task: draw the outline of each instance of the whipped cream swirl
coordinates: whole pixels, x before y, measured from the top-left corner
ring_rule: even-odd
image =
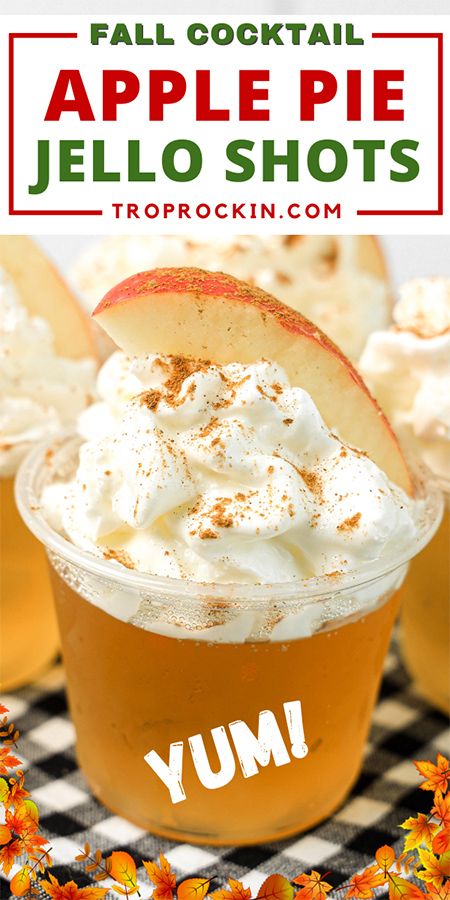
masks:
[[[323,574],[336,575],[408,545],[416,532],[409,498],[367,457],[344,444],[327,428],[309,395],[299,387],[291,387],[282,368],[266,360],[250,365],[232,364],[223,367],[192,359],[148,355],[133,359],[116,351],[100,370],[97,387],[101,400],[82,413],[78,424],[82,437],[78,469],[72,481],[51,483],[43,492],[42,505],[50,524],[81,548],[142,572],[206,582],[284,583]]]
[[[400,298],[394,309],[394,326],[389,330],[374,333],[370,336],[360,361],[361,372],[402,440],[409,444],[436,476],[446,480],[450,479],[450,278],[424,278],[410,281],[400,289]]]
[[[75,422],[79,414],[91,400],[95,387],[95,364],[92,359],[72,360],[55,355],[51,326],[42,318],[30,316],[22,304],[13,284],[4,271],[0,269],[0,478],[14,475],[23,457],[32,444]]]

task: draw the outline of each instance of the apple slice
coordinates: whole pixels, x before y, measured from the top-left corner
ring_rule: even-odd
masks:
[[[355,254],[355,260],[362,270],[386,282],[389,280],[386,263],[379,240],[374,235],[361,235],[353,237],[356,243]]]
[[[90,322],[78,304],[75,297],[50,261],[35,243],[26,236],[5,235],[0,237],[0,266],[12,280],[22,302],[31,315],[42,316],[50,325],[54,334],[56,351],[59,355],[72,358],[79,358],[97,355],[91,332]]]
[[[358,359],[370,333],[388,327],[392,319],[392,297],[382,249],[376,238],[370,235],[283,235],[257,236],[241,235],[203,240],[191,235],[151,235],[110,237],[85,251],[72,269],[72,280],[87,311],[91,312],[104,294],[116,283],[140,270],[169,266],[192,266],[214,271],[222,271],[262,288],[318,324],[343,350],[353,361]]]
[[[338,433],[341,439],[364,452],[397,484],[411,494],[410,474],[391,427],[359,375],[345,356],[319,329],[300,314],[263,291],[228,275],[189,268],[164,268],[137,274],[125,280],[109,291],[93,313],[95,319],[120,348],[130,355],[149,353],[190,356],[224,364],[233,362],[252,363],[264,358],[277,362],[285,369],[292,385],[300,386],[310,394],[328,427]]]

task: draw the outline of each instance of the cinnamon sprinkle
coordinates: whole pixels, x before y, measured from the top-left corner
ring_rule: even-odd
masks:
[[[213,417],[208,423],[200,428],[199,433],[199,437],[202,438],[207,437],[215,428],[219,426],[219,421],[217,417]]]
[[[154,390],[147,390],[138,395],[139,403],[146,406],[149,410],[154,411],[158,408],[159,403],[162,399],[162,395],[160,391]]]
[[[298,469],[299,473],[309,490],[314,494],[322,494],[322,481],[319,475],[315,472],[304,469]]]
[[[225,497],[218,499],[211,510],[209,516],[213,525],[219,528],[228,528],[232,527],[234,523],[232,515],[226,509],[232,502],[231,498]]]
[[[181,356],[172,356],[169,361],[158,360],[158,364],[169,374],[164,383],[164,391],[152,389],[147,390],[138,395],[138,401],[152,411],[156,410],[159,404],[163,399],[169,406],[174,407],[180,405],[179,395],[181,391],[184,381],[191,375],[197,372],[207,371],[211,364],[209,360],[202,360]],[[188,395],[191,396],[195,393],[195,385],[191,384],[188,389]]]
[[[121,564],[125,567],[129,569],[134,569],[135,566],[129,555],[123,550],[116,550],[111,548],[107,548],[103,553],[105,560],[115,560]]]
[[[218,538],[218,534],[211,529],[204,529],[198,533],[198,535],[202,540],[211,539],[216,539]]]
[[[359,524],[361,517],[361,513],[359,512],[350,517],[346,519],[337,526],[337,532],[344,532],[354,530]]]
[[[276,271],[275,276],[276,274],[276,279],[282,284],[292,284],[292,278],[288,275],[285,273],[281,271]]]

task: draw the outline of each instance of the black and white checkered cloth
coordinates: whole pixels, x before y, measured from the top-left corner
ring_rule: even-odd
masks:
[[[75,880],[80,887],[89,882],[74,858],[86,841],[108,854],[115,849],[127,850],[138,863],[143,859],[155,859],[161,850],[167,856],[179,879],[195,875],[214,876],[219,887],[231,875],[252,889],[253,896],[268,873],[279,872],[291,879],[301,872],[315,868],[332,873],[326,879],[335,886],[344,883],[348,877],[370,863],[377,848],[386,843],[399,846],[404,836],[397,826],[408,816],[429,811],[430,794],[418,789],[419,777],[412,763],[413,759],[434,758],[438,750],[448,755],[450,746],[449,720],[421,700],[413,691],[396,653],[393,649],[387,659],[380,697],[376,708],[362,772],[346,804],[330,819],[307,833],[286,841],[242,848],[207,848],[155,838],[134,825],[112,814],[93,798],[75,760],[74,730],[67,712],[62,668],[57,666],[36,684],[14,694],[2,697],[21,733],[18,751],[26,766],[26,785],[40,808],[42,830],[52,844],[53,872],[60,881]],[[144,900],[151,895],[151,889],[145,882],[140,896]],[[2,897],[10,894],[4,881]]]

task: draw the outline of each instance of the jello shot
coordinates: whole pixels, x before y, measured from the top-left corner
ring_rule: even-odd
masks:
[[[46,559],[42,546],[25,526],[17,510],[14,495],[14,477],[20,462],[34,444],[68,426],[73,427],[79,414],[91,400],[95,384],[95,362],[87,355],[93,353],[88,324],[66,287],[50,264],[34,244],[25,237],[0,237],[0,483],[1,565],[0,603],[1,625],[0,652],[0,691],[12,690],[32,680],[54,656],[58,647],[57,627]]]
[[[36,449],[22,465],[17,484],[18,506],[28,526],[46,547],[50,561],[79,760],[93,792],[108,808],[158,835],[209,844],[248,844],[280,839],[321,822],[343,802],[358,774],[402,583],[411,557],[429,541],[441,517],[441,494],[412,477],[389,425],[348,360],[315,326],[262,291],[229,277],[194,269],[160,269],[128,279],[105,297],[95,317],[120,348],[100,370],[97,387],[100,400],[80,416],[78,434]]]
[[[394,309],[395,324],[387,331],[373,333],[361,358],[360,369],[405,446],[421,457],[431,478],[439,485],[445,497],[445,512],[441,526],[433,540],[413,562],[403,592],[401,644],[406,665],[419,690],[427,700],[447,714],[450,710],[450,534],[449,517],[450,495],[450,278],[424,278],[411,281],[400,288],[400,298]]]

